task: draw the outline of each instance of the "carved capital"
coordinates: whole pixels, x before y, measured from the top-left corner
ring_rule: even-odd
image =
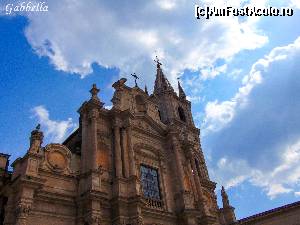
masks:
[[[96,173],[98,173],[96,174],[102,175],[104,171],[103,167],[101,166],[103,165],[99,165],[98,168],[97,168],[93,170],[90,171]]]
[[[89,111],[88,118],[91,119],[96,119],[98,117],[99,113],[97,109],[91,109],[93,110]]]
[[[15,210],[17,218],[18,217],[27,217],[29,214],[31,210],[31,203],[19,202],[21,203],[17,203],[19,204],[17,205]]]
[[[92,225],[101,225],[101,219],[100,215],[92,215],[87,218],[89,219],[84,220],[87,222]]]
[[[100,216],[96,215],[92,215],[91,220],[92,224],[94,225],[98,224],[96,225],[99,225],[101,224],[101,220]]]
[[[122,127],[122,123],[123,124],[121,119],[119,118],[114,118],[113,123],[113,127],[115,128],[119,127],[118,128]]]
[[[125,119],[127,120],[123,121],[123,127],[127,128],[126,129],[130,128],[130,130],[132,125],[133,127],[133,121],[131,119],[127,118]]]

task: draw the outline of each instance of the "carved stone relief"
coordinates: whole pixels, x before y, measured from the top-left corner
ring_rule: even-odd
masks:
[[[65,146],[60,144],[50,144],[45,147],[45,165],[51,170],[58,173],[71,173],[70,164],[71,157],[71,153],[69,149]]]

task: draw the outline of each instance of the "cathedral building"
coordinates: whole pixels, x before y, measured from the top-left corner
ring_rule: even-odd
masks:
[[[246,224],[250,220],[236,221],[234,210],[223,187],[221,192],[223,204],[222,208],[218,208],[215,190],[217,184],[210,180],[200,142],[200,130],[195,127],[191,111],[191,105],[178,81],[178,95],[162,71],[161,64],[157,61],[156,79],[153,94],[149,95],[147,89],[143,90],[136,85],[132,88],[127,86],[125,77],[112,84],[115,91],[112,99],[113,107],[108,111],[99,97],[99,90],[94,83],[90,91],[92,97],[83,103],[78,110],[79,116],[79,128],[68,137],[62,144],[52,143],[43,146],[43,133],[39,126],[31,132],[29,149],[23,157],[17,159],[11,164],[13,171],[7,172],[9,155],[0,154],[0,224],[9,225],[194,225],[215,225]]]

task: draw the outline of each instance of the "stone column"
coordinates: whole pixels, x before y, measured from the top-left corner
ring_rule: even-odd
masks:
[[[168,180],[167,173],[167,169],[165,163],[165,157],[163,155],[159,154],[159,162],[160,174],[161,178],[162,192],[163,198],[161,199],[164,204],[163,208],[168,211],[168,207],[170,206],[169,200],[170,200],[169,196],[170,190],[169,192],[169,188],[167,184]]]
[[[204,214],[207,215],[208,213],[204,196],[201,183],[198,175],[197,174],[197,169],[195,163],[194,157],[191,158],[191,163],[193,171],[193,175],[196,186],[196,188],[198,196],[198,202],[200,203],[200,207],[202,208]]]
[[[90,161],[92,164],[92,170],[96,170],[98,168],[97,159],[97,152],[98,148],[97,137],[97,125],[98,111],[95,109],[93,109],[90,113],[89,118],[90,116],[91,122],[91,124],[89,130],[90,130],[89,134],[90,138],[90,158],[91,156]]]
[[[115,123],[114,128],[114,142],[115,158],[114,156],[115,160],[116,177],[122,177],[122,162],[121,155],[120,138],[120,128],[117,123],[116,125]]]
[[[132,141],[132,131],[130,126],[129,125],[126,129],[127,137],[127,145],[129,160],[129,176],[135,176],[136,174],[136,168],[134,156],[134,151],[133,149],[131,139]]]
[[[198,193],[197,193],[195,180],[193,176],[194,175],[192,175],[191,180],[190,178],[191,182],[192,190],[195,197],[195,200],[199,199],[198,198]],[[188,163],[188,169],[190,174],[192,174],[193,174],[192,170],[191,163]],[[189,160],[191,160],[190,158]]]
[[[88,157],[87,159],[88,153],[87,154],[88,135],[87,122],[85,116],[82,116],[81,120],[82,134],[82,138],[81,155],[81,173],[83,173],[87,172],[86,163],[87,165]]]
[[[127,138],[126,129],[124,128],[122,128],[121,131],[122,147],[121,145],[122,155],[122,162],[123,168],[122,166],[123,171],[123,175],[127,178],[129,177],[129,168],[128,151]]]
[[[184,190],[184,171],[181,158],[180,155],[180,147],[178,142],[175,136],[173,135],[172,134],[171,139],[173,148],[175,156],[177,171],[179,183],[179,192],[181,192],[181,194]]]

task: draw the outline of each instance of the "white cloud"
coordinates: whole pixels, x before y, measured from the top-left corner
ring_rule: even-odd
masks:
[[[218,182],[218,184],[225,186],[225,188],[230,188],[238,185],[242,183],[251,177],[251,173],[255,173],[254,172],[249,166],[247,162],[247,161],[240,159],[230,159],[227,157],[222,157],[217,161],[217,165],[214,167],[210,169],[210,173],[213,179],[214,180]]]
[[[236,102],[234,101],[226,101],[219,103],[217,100],[213,102],[208,102],[205,108],[205,115],[204,120],[202,125],[204,134],[211,131],[216,131],[220,130],[224,126],[232,120],[235,114],[235,110]]]
[[[300,9],[300,0],[291,0],[290,3],[291,1],[290,5],[291,7]]]
[[[227,70],[227,64],[224,64],[224,65],[217,67],[206,67],[202,69],[201,70],[201,78],[204,80],[214,78],[220,74],[225,73]]]
[[[33,116],[37,118],[39,122],[42,126],[42,129],[45,129],[45,137],[48,138],[49,142],[62,142],[66,137],[77,125],[73,122],[71,118],[66,119],[68,120],[63,121],[59,121],[51,120],[48,111],[44,106],[40,105],[41,106],[37,106],[32,109],[33,115]]]
[[[282,194],[292,193],[299,197],[300,181],[300,133],[299,129],[300,123],[299,115],[300,111],[299,77],[300,37],[290,44],[282,47],[276,47],[268,54],[253,65],[249,74],[243,79],[242,86],[231,100],[220,102],[216,101],[208,103],[206,107],[205,123],[208,132],[203,140],[203,148],[209,147],[212,154],[210,164],[210,171],[213,178],[219,183],[229,187],[234,187],[246,181],[264,190],[268,197],[272,199]]]
[[[177,4],[176,1],[177,0],[156,0],[156,4],[162,9],[167,10],[171,10],[175,8]]]
[[[186,97],[188,101],[190,101],[194,104],[196,104],[202,102],[202,97],[198,96],[194,95],[196,96],[188,96]]]
[[[235,79],[239,77],[243,71],[242,69],[235,69],[233,70],[227,75],[233,79]]]
[[[269,170],[264,170],[257,168],[251,167],[246,160],[237,158],[232,158],[222,157],[217,163],[216,167],[212,169],[212,176],[227,188],[231,188],[240,184],[247,180],[252,184],[259,187],[263,188],[268,196],[272,199],[278,195],[293,192],[296,196],[300,194],[297,192],[298,186],[300,179],[300,167],[299,163],[300,159],[300,138],[297,142],[287,146],[282,152],[281,162],[275,167]]]
[[[263,58],[258,60],[252,67],[249,74],[243,78],[242,85],[234,96],[230,100],[219,102],[216,100],[212,102],[208,102],[205,108],[205,118],[202,127],[205,135],[206,133],[218,131],[225,127],[229,123],[231,122],[235,115],[237,110],[241,109],[247,105],[248,100],[248,96],[251,92],[254,87],[259,84],[263,82],[263,78],[261,73],[267,71],[269,66],[273,63],[280,61],[287,60],[288,57],[292,57],[295,52],[299,51],[300,47],[300,36],[295,42],[287,46],[274,48],[270,53]]]
[[[251,50],[262,47],[268,42],[267,36],[256,26],[258,19],[247,18],[242,21],[232,17],[217,17],[210,20],[195,20],[194,15],[194,2],[186,0],[176,0],[150,1],[144,2],[134,1],[129,4],[119,1],[112,2],[91,0],[90,2],[59,0],[48,1],[49,7],[49,13],[28,14],[29,24],[25,31],[27,39],[36,52],[41,56],[47,56],[56,69],[79,74],[83,77],[92,72],[91,63],[97,63],[104,67],[116,67],[120,69],[122,75],[136,72],[142,75],[145,82],[153,81],[154,68],[153,59],[156,51],[164,63],[164,67],[172,83],[176,83],[176,77],[181,74],[184,70],[199,71],[208,67],[213,68],[217,59],[228,61],[236,54],[244,49]],[[214,68],[211,75],[207,70],[206,77],[215,76],[222,71]],[[232,0],[227,2],[232,6],[244,4],[243,1]],[[221,4],[222,0],[214,3]],[[222,66],[221,70],[227,69]]]

